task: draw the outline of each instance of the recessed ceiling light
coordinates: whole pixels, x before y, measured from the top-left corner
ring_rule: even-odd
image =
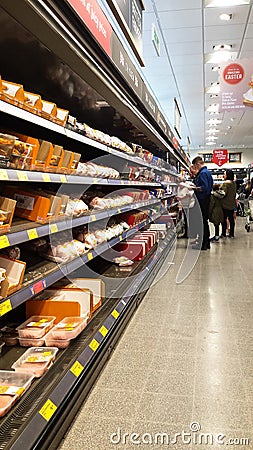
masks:
[[[205,5],[207,7],[220,7],[233,6],[246,5],[250,4],[250,0],[206,0]]]
[[[220,66],[213,66],[211,70],[214,71],[218,71],[220,68]]]
[[[209,142],[206,142],[206,145],[211,146],[217,144],[213,141]]]
[[[219,83],[211,83],[211,86],[207,88],[206,92],[212,94],[216,94],[220,93],[221,88],[220,87]]]
[[[232,14],[223,13],[221,14],[220,14],[219,18],[221,19],[219,20],[226,21],[232,20],[233,15]]]
[[[228,51],[232,49],[232,44],[219,44],[217,45],[213,45],[213,50],[216,51],[222,50],[226,50]]]
[[[214,98],[219,97],[219,94],[210,94],[210,98]]]
[[[207,124],[216,126],[216,125],[221,123],[222,121],[218,119],[214,118],[213,119],[209,119],[207,122]]]
[[[227,126],[227,128],[229,131],[232,127],[231,126]]]
[[[216,136],[210,136],[206,137],[206,140],[209,141],[213,141],[218,139],[218,137]]]
[[[209,130],[206,130],[206,133],[210,134],[209,133],[211,134],[218,133],[221,131],[215,128],[210,128]]]
[[[219,110],[219,104],[211,104],[213,105],[209,105],[207,109],[207,111],[211,112],[215,112]],[[210,120],[212,120],[211,118]],[[214,118],[213,120],[215,120]]]
[[[218,64],[222,62],[226,62],[230,60],[235,60],[237,57],[237,52],[222,51],[218,51],[213,53],[205,54],[205,63],[207,64],[211,63],[212,64]]]

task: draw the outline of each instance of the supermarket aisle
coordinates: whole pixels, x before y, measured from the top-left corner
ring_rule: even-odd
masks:
[[[252,274],[253,252],[253,232],[247,233],[244,229],[245,220],[237,218],[236,240],[225,239],[217,244],[212,244],[211,252],[202,252],[193,272],[182,285],[175,285],[175,276],[184,252],[186,240],[179,240],[174,265],[161,281],[149,291],[126,330],[120,342],[71,428],[60,446],[60,450],[97,450],[145,448],[206,449],[220,448],[231,438],[237,449],[253,447],[253,331],[252,327],[253,311],[253,291]],[[178,444],[168,443],[164,435],[164,444],[156,444],[155,433],[166,433],[175,441],[174,433],[189,432],[190,423],[193,430],[192,434],[177,438]],[[122,437],[124,433],[136,433],[131,442],[129,436]],[[241,445],[243,437],[250,440],[249,445]],[[201,446],[199,427],[204,435]],[[216,443],[216,437],[219,433],[220,444]],[[114,443],[110,443],[112,432]],[[205,445],[213,440],[213,445]]]

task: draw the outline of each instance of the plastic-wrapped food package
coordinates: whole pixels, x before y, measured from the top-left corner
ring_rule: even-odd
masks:
[[[15,346],[18,342],[18,333],[15,328],[9,327],[10,326],[5,326],[1,329],[2,337],[2,341],[8,346]]]
[[[33,374],[22,373],[18,373],[11,371],[0,371],[0,415],[1,417],[5,415],[19,398],[29,387],[34,377]]]
[[[81,333],[86,326],[88,317],[84,318],[80,317],[66,317],[51,329],[50,334],[55,338],[62,340],[70,339],[74,339],[77,335]]]
[[[28,319],[18,327],[16,329],[18,332],[20,338],[35,339],[33,338],[37,339],[43,337],[53,326],[54,322],[56,318],[55,316],[32,316]]]
[[[58,348],[52,347],[32,347],[27,350],[12,366],[15,372],[27,372],[33,374],[36,378],[41,376],[48,370],[55,358],[57,351],[58,353]]]
[[[25,347],[42,347],[44,344],[45,343],[44,336],[41,338],[36,338],[38,339],[32,338],[34,339],[22,338],[18,338],[18,339],[20,346]]]

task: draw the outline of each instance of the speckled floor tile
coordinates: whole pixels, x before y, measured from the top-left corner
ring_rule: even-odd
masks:
[[[177,354],[186,354],[191,355],[195,358],[196,350],[196,344],[195,339],[182,336],[174,336],[170,338],[170,346],[171,354],[175,354],[175,358]]]
[[[186,347],[184,344],[183,348],[184,350],[182,354],[177,352],[173,354],[172,351],[175,347],[174,346],[168,351],[164,351],[161,349],[154,357],[152,367],[157,367],[158,370],[165,370],[170,373],[171,372],[180,372],[190,374],[194,374],[195,370],[196,359],[194,350],[195,348],[193,343],[193,352],[188,352]]]
[[[249,378],[247,377],[252,377],[252,382],[253,380],[253,356],[251,357],[242,357],[244,356],[240,354],[240,361],[241,369],[244,375],[244,377]]]
[[[138,420],[145,421],[155,421],[167,423],[175,423],[175,424],[183,422],[186,423],[190,423],[192,415],[192,407],[193,401],[192,396],[172,396],[165,393],[160,394],[148,393],[144,393],[141,398],[137,413]]]
[[[232,377],[227,375],[224,378],[222,370],[216,369],[211,369],[207,372],[200,372],[196,374],[195,396],[199,398],[206,397],[214,397],[223,396],[229,399],[234,399],[244,401],[246,401],[246,390],[244,380],[242,376],[238,377]]]
[[[80,416],[86,416],[86,414],[93,415],[98,418],[106,418],[126,420],[128,421],[136,418],[136,413],[140,400],[140,393],[132,390],[124,390],[124,386],[122,384],[122,390],[109,389],[105,389],[101,388],[102,378],[101,378],[99,387],[96,392],[96,394],[90,396]]]
[[[149,370],[148,374],[148,378],[146,383],[144,387],[144,392],[157,393],[166,393],[167,395],[186,396],[192,396],[194,391],[194,374],[185,373],[179,372],[169,372],[166,370],[159,371],[155,370],[153,371]]]
[[[180,441],[178,434],[182,434],[182,430],[186,428],[184,423],[174,424],[160,423],[158,422],[138,421],[133,424],[133,430],[138,436],[141,443],[134,446],[141,449],[159,449],[172,448],[178,450],[182,450],[182,438]],[[191,450],[191,445],[187,445],[186,448]],[[134,447],[133,445],[131,449]]]
[[[92,417],[85,418],[81,421],[76,421],[67,434],[61,444],[58,450],[109,450],[119,448],[119,444],[124,441],[123,435],[126,433],[131,433],[133,429],[132,422],[123,421],[119,419],[117,420],[111,420],[111,418],[95,420],[94,416]],[[124,444],[121,448],[127,448]]]
[[[234,430],[241,429],[247,431],[252,430],[251,410],[248,404],[244,401],[231,399],[226,396],[208,397],[197,397],[195,394],[194,401],[193,415],[203,426],[204,424],[206,429],[215,427]]]
[[[133,369],[129,369],[129,366],[125,364],[121,369],[115,369],[112,373],[109,366],[104,370],[100,380],[100,387],[106,389],[112,389],[116,391],[122,389],[126,391],[141,392],[144,388],[147,381],[148,380],[147,371],[143,369],[142,370],[137,368]]]
[[[145,352],[141,351],[136,351],[132,349],[125,350],[124,352],[117,351],[113,353],[110,359],[109,364],[113,367],[113,371],[116,370],[116,371],[125,367],[127,361],[127,368],[133,370],[147,370],[153,363],[154,353],[151,349],[147,348]]]

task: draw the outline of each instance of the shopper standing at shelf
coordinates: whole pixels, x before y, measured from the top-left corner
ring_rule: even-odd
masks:
[[[195,192],[201,211],[202,216],[203,228],[203,238],[199,240],[196,244],[191,247],[194,249],[198,249],[205,250],[210,249],[210,233],[208,221],[209,213],[210,198],[213,186],[213,179],[211,173],[204,164],[203,158],[199,157],[195,157],[192,162],[193,168],[197,173],[195,180],[195,186],[196,184]]]
[[[225,173],[224,178],[225,182],[222,184],[221,189],[225,191],[225,195],[221,201],[221,205],[223,209],[223,213],[224,217],[222,225],[222,237],[226,237],[227,219],[228,219],[230,227],[229,228],[229,233],[228,238],[234,238],[234,232],[235,224],[234,215],[234,211],[236,204],[236,185],[234,181],[234,174],[232,170],[228,169]]]
[[[218,184],[214,184],[213,189],[210,200],[209,215],[209,222],[213,223],[215,228],[215,235],[209,240],[212,242],[218,242],[220,234],[219,231],[220,224],[222,224],[224,220],[223,210],[222,208],[221,201],[222,199],[225,195],[225,191],[222,190]]]

